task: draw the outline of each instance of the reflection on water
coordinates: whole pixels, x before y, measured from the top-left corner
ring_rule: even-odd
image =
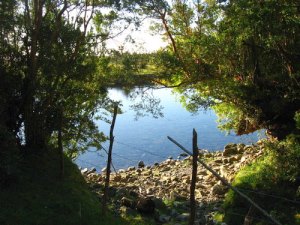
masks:
[[[195,128],[198,133],[198,144],[199,148],[213,151],[218,150],[222,150],[224,146],[229,143],[243,143],[247,144],[256,142],[259,138],[257,133],[249,135],[237,136],[234,134],[227,135],[219,130],[216,123],[217,118],[215,114],[212,110],[201,111],[194,116],[183,108],[170,89],[143,90],[142,92],[138,89],[133,90],[131,93],[125,92],[120,89],[110,89],[109,96],[114,100],[121,101],[123,113],[117,116],[114,133],[115,139],[113,150],[113,164],[116,169],[125,168],[132,165],[136,166],[138,161],[142,160],[147,164],[151,164],[162,161],[171,156],[175,159],[182,151],[168,140],[166,136],[170,136],[176,140],[189,150],[192,146],[192,129]],[[78,157],[76,163],[82,167],[96,167],[98,171],[106,165],[106,154],[104,151],[94,152],[92,150]],[[102,121],[97,121],[100,130],[108,136],[109,130],[109,124]],[[104,143],[103,145],[107,150],[109,143]],[[151,101],[150,105],[146,103],[145,99]],[[132,109],[144,109],[137,112]],[[155,101],[159,101],[161,105],[157,105]],[[151,113],[158,118],[152,118]],[[157,99],[152,101],[151,96]]]

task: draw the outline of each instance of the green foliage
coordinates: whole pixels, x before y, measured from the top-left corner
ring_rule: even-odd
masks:
[[[154,2],[160,7],[150,9],[153,15],[161,20],[161,26],[165,31],[170,44],[166,50],[158,53],[162,57],[157,61],[158,67],[167,71],[161,79],[164,84],[170,86],[178,86],[177,91],[184,95],[183,101],[188,109],[196,111],[199,107],[205,107],[221,103],[220,107],[224,109],[225,104],[230,109],[234,108],[238,115],[231,118],[223,128],[234,129],[239,135],[263,128],[267,129],[274,137],[283,138],[290,133],[297,133],[294,118],[295,112],[299,110],[300,104],[299,95],[299,53],[296,49],[300,47],[299,37],[300,33],[299,26],[299,17],[297,11],[297,4],[294,0],[289,2],[273,0],[265,2],[259,2],[252,0],[243,0],[241,1],[223,1],[219,3],[215,1],[190,2],[184,1],[174,1],[169,5],[163,1]],[[221,120],[225,117],[223,113]]]
[[[300,172],[300,145],[299,140],[296,136],[292,135],[291,135],[287,137],[285,141],[279,142],[270,143],[266,146],[268,151],[269,151],[270,157],[269,161],[273,166],[274,164],[274,169],[276,169],[276,174],[277,178],[275,179],[283,179],[283,181],[292,182],[293,182],[298,178],[299,180]]]
[[[293,202],[293,199],[297,199],[297,194],[296,194],[298,186],[294,182],[299,175],[300,167],[299,168],[300,144],[294,137],[288,137],[285,141],[279,142],[267,142],[265,148],[265,155],[257,161],[242,169],[236,176],[233,185],[261,206],[274,217],[285,224],[300,224],[297,221],[296,216],[299,212],[299,208],[297,209],[297,203]],[[233,225],[242,224],[247,213],[250,207],[250,204],[237,194],[232,191],[229,191],[226,196],[225,203],[224,202],[225,214],[224,221]],[[267,224],[270,222],[258,211],[256,209],[252,216],[256,218],[254,224]]]
[[[114,12],[115,2],[97,1],[91,5],[88,1],[21,1],[3,1],[0,5],[0,19],[2,24],[0,32],[0,104],[4,106],[0,111],[1,124],[6,127],[8,132],[14,135],[19,146],[24,145],[31,151],[44,149],[45,146],[57,146],[58,131],[62,132],[64,148],[72,155],[84,150],[91,146],[98,148],[104,139],[104,135],[98,131],[97,127],[94,123],[94,118],[100,108],[109,109],[110,105],[105,90],[105,79],[99,70],[98,59],[101,48],[98,44],[108,38],[103,36],[118,17]],[[102,7],[110,7],[111,11],[107,14],[101,14]],[[90,24],[94,17],[95,23]]]

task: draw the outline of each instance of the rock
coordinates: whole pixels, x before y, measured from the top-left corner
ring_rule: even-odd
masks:
[[[123,169],[120,169],[119,168],[118,173],[124,173],[127,172]]]
[[[221,159],[218,159],[214,160],[214,162],[220,164],[218,163],[223,163],[223,160]]]
[[[128,190],[124,187],[120,187],[122,188],[118,188],[116,191],[116,196],[119,197],[126,196],[128,194]]]
[[[146,189],[146,194],[148,195],[152,195],[154,190],[153,189],[152,187]]]
[[[137,203],[136,207],[139,212],[141,213],[150,214],[154,213],[155,205],[154,201],[150,198],[140,198]]]
[[[113,177],[113,181],[116,182],[120,182],[122,178],[120,175],[116,175]]]
[[[124,197],[121,199],[121,205],[124,206],[134,209],[136,205],[136,203],[132,200],[128,198]]]
[[[231,163],[231,164],[237,161],[239,161],[238,157],[234,156],[233,156],[229,158],[229,163]]]
[[[93,189],[97,189],[102,188],[102,185],[98,183],[93,183],[89,186]]]
[[[134,171],[135,169],[135,167],[133,166],[129,167],[128,167],[127,171]]]
[[[169,166],[165,166],[159,171],[162,172],[166,172],[171,170],[171,167]]]
[[[138,193],[132,190],[129,192],[129,195],[134,198],[136,198],[140,195]]]
[[[183,177],[182,183],[186,184],[190,184],[191,182],[191,180],[189,176],[185,176],[187,177]]]
[[[169,197],[171,201],[175,201],[178,200],[179,196],[180,197],[178,193],[173,190],[170,190],[169,195]]]
[[[170,221],[171,217],[167,215],[166,215],[162,214],[164,215],[160,215],[158,219],[158,222],[161,223],[166,223]]]
[[[224,158],[223,161],[223,163],[226,163],[224,164],[229,163],[229,159],[228,158]]]
[[[127,206],[121,206],[119,210],[119,211],[121,214],[130,215],[136,215],[137,213],[134,209],[126,207]]]
[[[115,187],[109,187],[108,192],[109,197],[113,197],[116,196],[117,191]]]
[[[215,184],[217,185],[214,185],[211,189],[212,194],[217,195],[223,195],[227,192],[227,188],[224,186],[219,184]]]
[[[198,170],[197,174],[199,175],[206,176],[208,174],[206,170]]]
[[[166,205],[165,204],[161,198],[151,197],[151,198],[155,205],[155,208],[160,209],[165,209],[166,207]]]
[[[143,161],[139,161],[138,164],[138,168],[142,168],[146,166],[145,165]]]
[[[83,174],[87,174],[88,170],[88,168],[85,168],[81,170],[82,175]]]
[[[179,215],[176,217],[176,220],[181,221],[183,222],[188,220],[190,215],[188,214],[190,213],[183,213]]]
[[[243,143],[237,145],[237,149],[238,153],[243,153],[244,152],[245,144],[241,144]]]
[[[238,153],[237,144],[229,144],[227,145],[226,145],[223,152],[223,156],[228,156]]]
[[[96,168],[94,167],[93,166],[90,170],[90,172],[96,172]]]
[[[107,170],[107,168],[105,167],[100,171],[103,173],[105,173]]]
[[[175,217],[179,215],[177,211],[174,209],[172,209],[170,213],[170,216]]]
[[[226,180],[228,173],[228,171],[226,167],[222,165],[220,168],[220,173],[221,177],[225,178]]]

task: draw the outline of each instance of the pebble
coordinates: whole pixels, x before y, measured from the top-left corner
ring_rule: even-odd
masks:
[[[189,217],[188,210],[189,212],[189,191],[191,180],[191,164],[186,162],[191,162],[191,157],[189,156],[182,160],[178,160],[168,159],[163,162],[154,164],[154,166],[146,166],[142,160],[138,164],[138,169],[132,166],[127,168],[127,170],[122,169],[118,171],[118,174],[111,173],[111,184],[116,190],[115,198],[120,202],[123,197],[123,207],[116,205],[116,211],[121,211],[126,214],[131,213],[133,209],[132,203],[124,200],[136,199],[140,212],[154,213],[154,208],[164,209],[169,207],[164,204],[163,199],[173,201],[172,207],[167,214],[158,215],[156,218],[160,223],[179,222],[186,222]],[[225,146],[225,149],[230,149],[224,156],[224,152],[204,153],[205,159],[207,159],[209,165],[223,177],[231,181],[238,170],[245,165],[261,155],[261,146],[258,147],[232,144]],[[201,208],[202,215],[210,215],[212,208],[219,208],[218,202],[223,199],[228,189],[220,182],[211,173],[199,166],[197,174],[196,193],[196,198]],[[93,186],[94,181],[100,181],[99,183],[103,183],[105,174],[99,174],[93,173],[92,176],[88,175],[90,169],[84,168],[81,172],[90,185]],[[206,207],[206,202],[215,202],[215,207]],[[96,188],[94,191],[100,196],[103,194]],[[145,201],[137,200],[141,197],[147,197]],[[196,220],[203,221],[200,217]],[[212,220],[211,216],[207,217]]]

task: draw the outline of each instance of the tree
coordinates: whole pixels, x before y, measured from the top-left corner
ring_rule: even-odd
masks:
[[[0,101],[2,107],[0,113],[1,123],[12,135],[16,137],[16,141],[20,147],[26,147],[26,151],[41,151],[49,145],[57,145],[57,134],[62,134],[64,146],[68,148],[73,153],[79,149],[85,149],[90,145],[98,146],[104,137],[98,130],[93,120],[99,107],[109,108],[109,102],[105,91],[101,74],[97,74],[98,68],[98,57],[102,49],[101,45],[108,37],[108,30],[111,25],[118,17],[116,13],[120,7],[118,1],[74,0],[16,0],[14,1],[1,1],[0,6],[0,17],[1,21],[0,34],[0,64],[1,78]],[[110,10],[108,13],[101,11],[105,7]]]
[[[168,86],[174,86],[182,93],[189,108],[194,110],[201,106],[215,106],[225,119],[225,127],[233,129],[239,134],[244,134],[263,128],[267,129],[274,137],[283,138],[291,132],[297,132],[294,119],[295,113],[300,110],[299,85],[299,47],[299,8],[296,1],[263,1],[259,2],[250,0],[234,1],[198,1],[174,0],[170,6],[165,1],[151,1],[151,5],[145,4],[147,13],[153,16],[161,21],[161,26],[169,40],[170,44],[169,48],[159,53],[161,61],[159,65],[170,73],[165,76],[165,81],[159,83]],[[236,113],[229,113],[234,109]]]

